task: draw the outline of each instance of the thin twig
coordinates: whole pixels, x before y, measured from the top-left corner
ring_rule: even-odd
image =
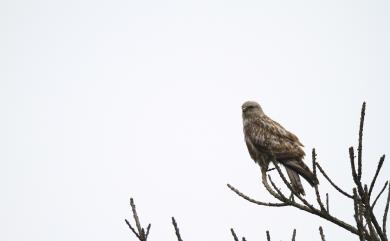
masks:
[[[296,237],[296,229],[293,230],[292,241],[295,241]]]
[[[354,151],[353,147],[350,147],[349,150],[350,162],[351,166],[352,176],[355,183],[357,179],[357,175],[356,171],[354,157],[355,159]]]
[[[326,194],[326,209],[329,214],[329,196],[327,192]]]
[[[358,170],[357,177],[359,181],[361,180],[362,172],[362,144],[363,132],[364,120],[365,114],[366,102],[363,102],[361,112],[359,129],[359,133],[358,148]]]
[[[333,182],[326,173],[317,161],[316,164],[316,165],[322,174],[333,187],[342,194],[349,198],[353,199],[353,196],[344,191]]]
[[[231,229],[230,229],[233,237],[235,241],[239,241],[239,240],[232,227]]]
[[[371,207],[373,210],[375,206],[382,193],[383,193],[387,186],[389,181],[386,181],[385,184],[375,199]]]
[[[258,205],[274,207],[279,207],[288,206],[288,204],[282,203],[274,203],[258,201],[244,194],[234,187],[229,184],[227,184],[228,188],[230,189],[238,195],[245,199],[246,200],[250,202],[254,203]]]
[[[322,202],[320,194],[318,187],[318,185],[316,185],[314,186],[317,202],[319,205],[322,211],[326,212],[326,208],[325,208],[323,203]],[[316,169],[316,164],[315,166],[316,160],[316,153],[314,147],[312,150],[312,159],[313,173],[315,177],[316,178],[317,178]]]
[[[172,217],[172,223],[174,227],[175,231],[178,241],[183,241],[180,235],[179,229],[175,219],[176,218]]]
[[[321,238],[322,241],[326,241],[325,236],[323,231],[322,226],[319,226],[319,230]]]
[[[354,148],[352,147],[350,147],[349,150],[350,161],[352,174],[355,185],[357,189],[357,191],[360,197],[360,199],[362,199],[363,204],[366,200],[367,199],[365,194],[363,188],[362,184],[358,177],[358,174],[356,173],[355,162]]]
[[[269,175],[268,174],[269,181],[270,179],[271,184],[274,189],[278,194],[279,200],[285,203],[290,203],[289,199],[285,196],[272,180],[271,176]]]
[[[132,209],[133,215],[136,225],[137,229],[138,229],[138,233],[140,237],[141,238],[143,239],[141,240],[145,240],[145,235],[143,231],[142,233],[142,230],[138,215],[137,214],[136,208],[133,198],[130,198],[130,204]]]
[[[131,225],[129,221],[126,219],[125,220],[126,223],[130,229],[135,235],[139,240],[143,240],[141,238],[136,231]]]
[[[140,241],[146,241],[150,232],[151,224],[148,225],[145,234],[145,229],[141,226],[138,215],[137,213],[135,204],[133,198],[130,198],[130,204],[132,211],[134,220],[135,220],[136,225],[136,229],[133,227],[127,219],[125,219],[125,221],[129,228]]]
[[[376,180],[381,169],[383,165],[385,159],[385,155],[383,155],[380,159],[378,163],[376,171],[370,186],[369,190],[369,194],[368,195],[370,199]]]
[[[384,236],[387,237],[386,230],[386,225],[389,208],[390,202],[390,186],[389,184],[388,193],[385,209],[383,217],[383,226],[382,224]]]
[[[315,207],[309,203],[298,193],[293,189],[291,185],[287,180],[280,168],[274,159],[271,159],[280,176],[285,184],[294,195],[304,204],[311,209],[315,210]]]
[[[151,226],[151,225],[150,223],[147,227],[146,236],[145,234],[145,239],[146,241],[149,235],[149,233]]]

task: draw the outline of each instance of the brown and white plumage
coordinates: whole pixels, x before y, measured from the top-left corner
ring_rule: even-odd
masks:
[[[242,106],[242,112],[244,129],[245,141],[251,157],[254,161],[260,165],[263,173],[264,173],[268,170],[268,166],[273,155],[277,161],[285,167],[293,189],[301,194],[305,194],[299,175],[303,177],[313,186],[318,184],[318,180],[311,171],[305,164],[302,159],[304,158],[305,154],[302,148],[303,146],[297,137],[293,134],[285,129],[278,123],[274,121],[265,114],[258,103],[251,101],[247,101]]]

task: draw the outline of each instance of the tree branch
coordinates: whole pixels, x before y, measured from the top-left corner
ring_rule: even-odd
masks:
[[[359,128],[359,132],[358,149],[358,170],[357,177],[359,181],[361,180],[362,172],[362,146],[363,130],[365,114],[366,102],[363,102],[361,112],[360,123]]]
[[[376,171],[370,186],[369,190],[369,194],[368,195],[370,199],[371,197],[371,196],[376,180],[381,169],[383,165],[385,159],[385,155],[383,155],[380,159],[378,163]]]
[[[333,182],[323,169],[317,161],[316,164],[316,165],[322,174],[333,187],[342,194],[347,197],[353,199],[353,196],[344,191]]]
[[[227,184],[228,188],[230,189],[238,195],[245,199],[246,200],[250,202],[254,203],[258,205],[274,207],[279,207],[288,206],[288,204],[282,203],[274,203],[258,201],[244,194],[237,189],[235,188],[229,184]]]
[[[383,217],[383,226],[382,224],[384,236],[387,237],[386,229],[386,225],[389,208],[390,202],[390,186],[389,184],[388,193],[385,209]]]
[[[322,211],[326,212],[326,210],[327,210],[322,202],[320,194],[318,187],[318,185],[316,185],[314,186],[317,202],[319,205]],[[316,178],[317,178],[316,169],[316,164],[315,166],[316,160],[316,153],[314,147],[312,150],[312,159],[313,173],[315,177]]]
[[[382,193],[383,193],[387,186],[389,181],[386,181],[385,184],[375,199],[372,205],[371,206],[371,207],[373,210],[375,206]]]
[[[137,213],[135,204],[133,198],[130,198],[130,205],[132,210],[134,221],[135,221],[137,230],[133,227],[127,219],[125,219],[125,221],[129,228],[137,238],[141,241],[146,241],[148,237],[151,226],[151,224],[148,225],[146,230],[147,230],[145,234],[145,229],[141,226],[138,215]]]
[[[183,241],[180,234],[178,226],[174,217],[172,217],[172,223],[174,227],[176,236],[177,236],[178,241]]]
[[[296,235],[296,229],[293,230],[292,241],[295,241]]]
[[[233,237],[235,241],[239,241],[239,240],[232,227],[231,229],[230,229]]]
[[[322,241],[326,241],[324,233],[322,228],[320,225],[319,230],[321,238]]]

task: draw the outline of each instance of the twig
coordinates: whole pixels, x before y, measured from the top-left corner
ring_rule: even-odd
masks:
[[[333,187],[342,194],[349,198],[353,199],[353,196],[344,191],[333,182],[326,173],[317,161],[316,165],[322,174]]]
[[[271,159],[280,176],[285,184],[294,195],[304,204],[308,207],[313,210],[315,210],[315,207],[306,201],[300,194],[295,191],[287,180],[280,168],[274,159]]]
[[[133,198],[130,198],[130,204],[132,211],[134,220],[135,220],[137,230],[133,227],[127,219],[125,219],[126,224],[127,224],[130,229],[134,234],[140,241],[146,241],[150,232],[151,224],[148,225],[145,234],[145,229],[141,226],[138,215],[137,213],[135,204]]]
[[[389,208],[390,202],[390,186],[389,184],[388,193],[385,209],[383,217],[383,226],[382,224],[384,236],[387,237],[386,230],[386,225]]]
[[[385,184],[375,199],[372,205],[371,206],[371,207],[373,210],[375,206],[382,193],[383,193],[387,186],[389,181],[386,181]]]
[[[146,235],[145,236],[145,240],[148,238],[150,229],[151,228],[151,224],[150,223],[147,227]]]
[[[244,194],[237,189],[235,188],[229,184],[227,184],[228,188],[230,189],[238,195],[245,199],[246,200],[250,202],[254,203],[258,205],[274,207],[279,207],[288,206],[288,204],[282,203],[274,203],[258,201]]]
[[[319,205],[322,211],[326,212],[326,210],[322,202],[318,187],[318,185],[316,185],[314,186],[317,202]],[[313,173],[315,177],[316,178],[317,178],[316,169],[316,164],[315,166],[316,160],[316,153],[314,147],[312,150],[312,159]]]
[[[235,241],[239,241],[239,240],[232,227],[231,229],[230,229],[233,237]]]
[[[130,229],[135,235],[139,240],[143,240],[141,238],[132,226],[131,226],[130,222],[126,219],[125,220],[126,223]]]
[[[349,150],[350,161],[352,174],[353,179],[356,184],[356,180],[358,179],[357,176],[355,165],[354,157],[355,159],[354,151],[353,147],[350,147]]]
[[[319,230],[321,238],[322,241],[326,241],[325,236],[323,231],[322,226],[319,226]]]
[[[363,102],[361,112],[360,123],[359,128],[359,132],[358,149],[358,170],[357,177],[359,181],[361,180],[362,172],[362,142],[363,132],[364,120],[365,114],[366,102]]]
[[[362,200],[362,201],[364,204],[367,200],[366,195],[363,189],[362,184],[358,177],[358,174],[356,173],[355,164],[355,158],[354,151],[353,147],[350,147],[349,150],[350,161],[351,167],[352,175],[355,185],[357,189],[357,192]]]
[[[369,194],[368,195],[370,199],[376,180],[381,169],[383,165],[385,159],[385,155],[383,155],[380,159],[378,163],[376,171],[370,186],[369,190]]]
[[[326,209],[329,214],[329,196],[327,192],[326,194]]]
[[[278,194],[278,196],[279,200],[280,200],[286,203],[290,203],[289,199],[285,196],[272,180],[272,179],[270,175],[268,175],[269,181],[270,179],[271,184],[274,189]]]
[[[143,232],[142,231],[142,230],[139,219],[137,213],[135,204],[133,198],[130,198],[130,204],[132,209],[133,215],[134,221],[135,219],[136,227],[137,227],[139,236],[143,239],[145,238],[145,236]]]
[[[176,218],[172,217],[172,223],[174,227],[175,231],[178,241],[183,241],[180,235],[179,229],[175,219]]]
[[[296,229],[293,230],[292,241],[295,241],[296,235]]]

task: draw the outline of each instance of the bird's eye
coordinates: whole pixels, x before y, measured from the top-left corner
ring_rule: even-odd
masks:
[[[243,111],[247,111],[249,109],[253,107],[251,106],[245,106],[244,108],[243,106]]]

